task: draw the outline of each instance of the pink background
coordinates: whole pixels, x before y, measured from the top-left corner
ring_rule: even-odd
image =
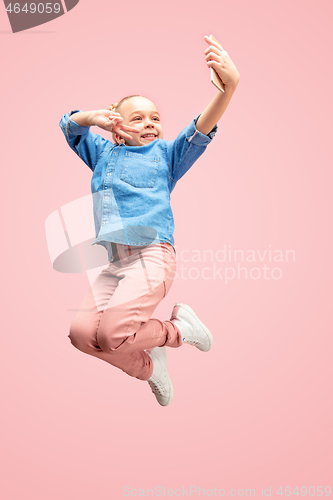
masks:
[[[279,487],[332,486],[332,147],[332,3],[326,0],[204,2],[180,1],[157,2],[81,1],[72,11],[50,23],[13,35],[3,5],[0,24],[2,76],[1,89],[2,192],[1,197],[2,254],[1,391],[1,497],[5,500],[102,500],[123,498],[123,487],[138,488],[224,488],[226,492],[253,487],[261,497],[261,487],[270,488],[274,498]],[[280,279],[234,279],[177,277],[166,299],[159,306],[154,317],[168,319],[175,301],[188,303],[214,334],[214,348],[207,354],[189,346],[168,351],[168,367],[176,391],[171,406],[160,408],[146,383],[126,376],[123,372],[75,349],[68,340],[69,325],[89,285],[86,274],[62,274],[53,270],[46,243],[45,222],[50,213],[90,192],[91,171],[69,148],[58,124],[62,115],[73,109],[101,109],[131,93],[143,94],[155,102],[162,116],[166,140],[174,138],[209,102],[215,93],[204,57],[204,35],[213,33],[238,67],[241,79],[212,144],[176,187],[172,195],[177,251],[189,259],[193,250],[239,249],[295,251],[295,261],[263,263],[283,270]],[[213,268],[213,262],[181,262],[180,256],[177,263],[198,269]],[[243,262],[241,267],[262,269],[263,262]],[[238,264],[214,261],[217,268]]]

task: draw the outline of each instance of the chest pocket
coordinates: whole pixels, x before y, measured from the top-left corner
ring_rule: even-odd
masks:
[[[124,158],[121,171],[120,179],[125,182],[137,188],[151,188],[154,186],[157,175],[159,164],[159,156],[143,156],[143,155],[127,151]]]

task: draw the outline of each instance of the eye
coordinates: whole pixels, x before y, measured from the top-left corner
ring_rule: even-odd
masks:
[[[159,117],[155,117],[152,119],[159,121],[160,121]]]
[[[140,121],[141,117],[137,116],[138,117],[135,117],[132,119],[133,121],[139,119]]]

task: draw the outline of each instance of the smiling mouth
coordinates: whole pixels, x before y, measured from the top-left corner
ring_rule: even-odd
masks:
[[[151,134],[145,134],[141,136],[141,138],[151,140],[156,138],[158,136],[155,134],[149,133]]]

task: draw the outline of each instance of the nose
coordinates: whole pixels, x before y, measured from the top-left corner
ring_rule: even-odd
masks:
[[[153,122],[150,118],[146,118],[144,126],[146,127],[144,128],[150,127],[154,127],[154,123]]]

